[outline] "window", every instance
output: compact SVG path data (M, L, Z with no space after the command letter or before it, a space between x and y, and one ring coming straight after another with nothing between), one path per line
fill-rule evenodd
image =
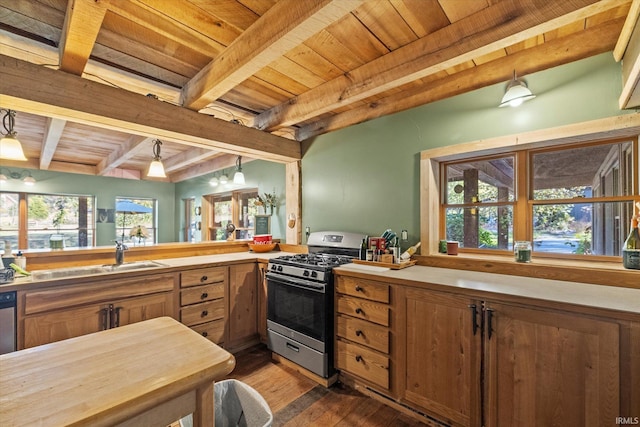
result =
M628 139L540 149L524 150L493 157L478 157L441 163L441 213L440 236L460 242L461 250L511 250L515 240L533 241L533 250L539 255L578 257L587 255L608 256L619 256L633 212L633 203L639 199L637 184L637 139Z
M95 240L94 197L90 196L15 193L1 192L0 197L0 230L2 239L10 241L13 250L49 248L54 239L64 242L64 247L81 247L94 246Z
M145 244L149 242L153 243L157 242L157 220L156 213L157 202L155 199L139 198L116 198L116 213L115 217L116 227L116 234L115 239L136 244Z
M254 232L254 224L255 216L258 212L258 208L255 203L258 199L258 193L256 189L251 189L247 190L239 191L212 196L205 197L213 207L213 218L209 236L210 240L227 240L232 232L235 239L249 239L253 238ZM233 224L235 228L234 231L230 231L229 224Z

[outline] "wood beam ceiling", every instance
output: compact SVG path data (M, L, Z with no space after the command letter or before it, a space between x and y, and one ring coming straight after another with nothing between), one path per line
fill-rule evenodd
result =
M65 126L66 126L66 120L63 120L51 118L47 118L43 141L41 150L40 159L39 158L40 163L39 168L46 171L49 167Z
M59 45L60 69L67 72L77 75L82 75L100 30L107 8L105 2L90 0L69 0Z

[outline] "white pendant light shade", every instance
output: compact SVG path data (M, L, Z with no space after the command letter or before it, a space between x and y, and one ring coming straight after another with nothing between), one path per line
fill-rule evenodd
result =
M244 175L242 171L241 160L241 156L238 156L236 163L237 169L234 175L233 182L235 184L241 184L241 185L245 184L245 179Z
M24 154L22 146L20 142L17 138L16 133L14 130L15 115L15 111L11 110L5 110L1 110L6 112L3 118L3 126L6 132L0 140L0 158L10 160L26 161L27 159Z
M228 183L228 179L227 175L223 172L223 173L219 178L219 183L224 185Z
M528 100L535 98L535 96L528 87L525 81L517 78L514 70L514 75L512 80L507 85L505 93L499 106L503 107L507 106L516 107Z
M217 177L215 176L210 179L209 184L213 187L214 187L218 186L219 182Z
M34 186L36 182L36 180L30 175L29 175L23 179L23 183L28 186Z
M155 140L153 148L154 159L151 163L148 171L147 176L150 177L166 178L166 174L163 165L161 161L160 151L160 147L163 143L159 140Z

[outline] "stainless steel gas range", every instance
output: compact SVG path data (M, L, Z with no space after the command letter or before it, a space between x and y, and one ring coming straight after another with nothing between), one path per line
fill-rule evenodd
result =
M307 242L310 253L277 257L270 260L267 273L267 282L268 306L267 310L268 346L274 352L288 359L323 378L327 378L333 374L333 279L332 268L352 261L359 253L361 243L365 235L354 233L328 231L311 233Z

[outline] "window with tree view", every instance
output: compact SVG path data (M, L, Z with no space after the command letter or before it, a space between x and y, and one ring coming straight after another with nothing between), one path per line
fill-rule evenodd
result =
M499 157L466 159L462 161L442 163L442 234L446 239L460 242L462 250L502 249L511 251L514 241L524 240L533 242L533 251L539 255L576 257L585 256L620 256L622 245L628 231L634 203L640 200L638 189L638 139L626 140L603 141L532 150L523 150Z

